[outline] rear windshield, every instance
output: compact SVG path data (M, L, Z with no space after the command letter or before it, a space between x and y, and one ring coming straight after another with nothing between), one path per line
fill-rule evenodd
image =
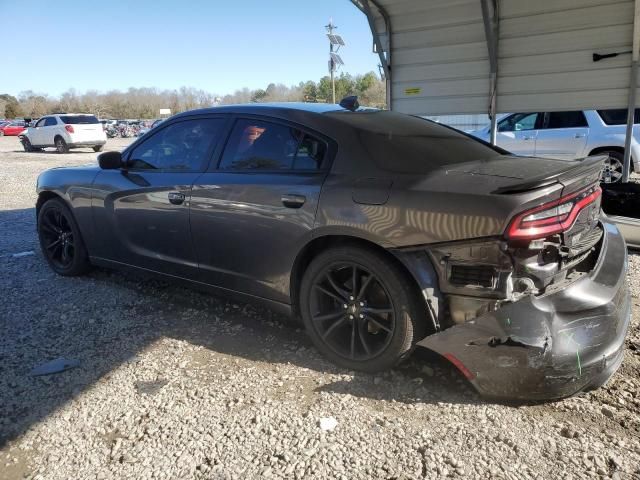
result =
M64 124L96 124L100 123L96 117L92 115L61 115L60 118Z
M609 110L599 110L597 111L600 116L606 125L625 125L627 122L627 109L611 109ZM634 123L636 124L640 123L640 109L636 109L634 113Z
M457 130L418 117L380 110L369 110L360 112L330 112L323 114L346 123L359 130L357 140L368 152L371 158L381 167L387 170L405 173L423 173L446 166L508 154L505 150L493 146Z

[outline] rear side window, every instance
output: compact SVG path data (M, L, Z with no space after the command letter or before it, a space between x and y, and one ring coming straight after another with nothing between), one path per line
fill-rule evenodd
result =
M57 125L57 120L53 117L47 117L45 122L44 125L45 126L53 126Z
M600 116L606 125L625 125L627 122L627 109L611 109L609 110L599 110L597 111ZM634 116L634 123L639 125L640 121L640 109L635 109Z
M582 111L568 111L564 112L548 112L547 117L546 124L544 128L549 129L574 128L588 127L587 121Z
M61 115L60 118L64 124L98 124L99 122L95 116L91 115Z
M321 140L290 126L258 120L241 119L236 122L224 152L220 165L220 169L235 170L316 170L321 168L326 152L326 144Z
M177 122L159 130L131 151L128 162L131 169L190 172L203 171L209 159L211 149L221 137L226 120L218 118L219 119L196 119Z

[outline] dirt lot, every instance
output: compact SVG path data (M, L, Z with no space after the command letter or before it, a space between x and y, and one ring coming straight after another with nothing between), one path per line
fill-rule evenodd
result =
M36 176L46 168L95 162L95 153L85 149L66 155L24 153L15 137L0 138L0 369L0 477L49 479L174 478L250 479L255 478L407 479L430 478L640 478L640 256L630 255L630 277L634 298L634 318L623 366L605 388L559 402L533 405L501 405L482 400L446 362L419 354L402 367L377 377L337 369L319 356L298 326L268 311L211 297L154 280L97 269L83 278L59 278L48 269L37 247L34 212ZM79 360L79 367L57 375L33 378L31 368L58 357ZM338 423L333 430L322 430L319 420L332 416ZM127 140L109 141L108 148L123 148Z

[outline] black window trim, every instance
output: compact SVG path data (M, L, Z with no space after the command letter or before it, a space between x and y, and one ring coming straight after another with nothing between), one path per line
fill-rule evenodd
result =
M146 135L139 138L124 150L122 157L127 170L136 173L171 173L200 174L208 172L211 165L216 162L211 161L216 158L221 146L225 144L230 130L230 116L227 114L208 114L204 115L192 115L164 121ZM221 119L225 121L221 130L220 140L209 146L205 159L197 170L170 169L154 169L134 168L129 165L132 152L139 146L160 133L165 129L172 125L186 121L197 120L202 120L204 119Z
M337 149L335 141L320 133L308 127L278 117L250 114L232 114L232 120L222 149L219 151L216 159L209 171L212 172L255 175L260 174L301 175L308 175L312 174L325 175L331 168ZM306 134L310 135L325 143L325 156L322 162L321 168L315 169L257 169L253 170L245 169L238 169L220 168L223 155L227 147L232 133L239 120L255 120L267 122L295 128Z

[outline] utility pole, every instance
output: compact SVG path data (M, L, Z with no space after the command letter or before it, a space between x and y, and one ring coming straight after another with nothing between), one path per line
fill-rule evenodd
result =
M332 103L336 103L335 82L335 72L337 67L344 64L341 58L337 53L340 47L345 45L345 44L341 36L333 33L337 26L333 24L333 20L330 18L329 24L325 26L327 32L327 36L329 40L329 63L328 61L332 90Z

